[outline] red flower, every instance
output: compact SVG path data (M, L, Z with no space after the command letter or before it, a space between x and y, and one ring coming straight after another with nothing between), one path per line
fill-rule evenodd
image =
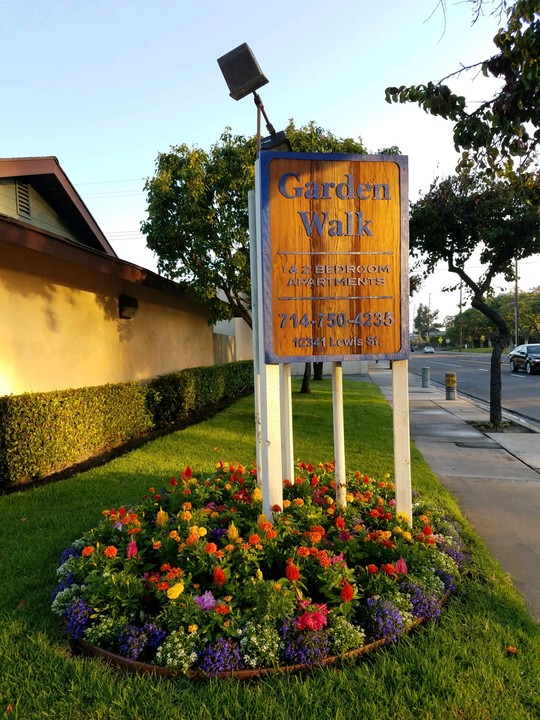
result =
M422 533L426 536L428 536L432 535L433 532L430 526L429 525L425 525L422 529Z
M177 481L176 478L172 477L171 477L170 481L170 485L173 487L177 485Z
M213 575L214 583L219 587L223 586L227 580L226 575L222 568L218 566L214 567Z
M383 564L382 564L380 569L384 572L389 575L395 575L396 571L394 565L391 563L385 563Z
M367 570L368 574L374 574L378 572L378 567L374 564L370 564L367 566Z
M184 480L190 479L192 476L192 471L190 467L188 466L186 466L186 467L182 474L181 475L181 479Z
M354 590L350 583L345 582L340 592L340 596L343 603L347 603L351 602L354 596Z
M336 518L335 523L335 525L337 529L342 530L345 528L345 522L342 516L340 515Z
M85 546L81 552L81 554L83 557L87 557L89 556L94 552L95 548L92 546Z
M216 553L218 549L216 544L212 542L206 544L205 548L205 552L210 555L214 554Z
M300 577L300 573L298 567L291 562L288 562L286 569L286 576L289 581L294 582L298 581Z

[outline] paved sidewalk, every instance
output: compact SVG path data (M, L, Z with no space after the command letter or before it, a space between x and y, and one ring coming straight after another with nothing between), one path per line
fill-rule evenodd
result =
M424 389L420 378L409 373L410 434L417 447L436 475L455 497L461 509L502 567L510 576L515 586L525 599L536 622L540 622L540 486L540 427L527 426L535 432L523 433L483 433L468 424L475 421L489 422L489 409L459 396L459 386L456 400L446 400L445 388L431 384ZM392 376L390 368L370 362L369 373L371 381L377 384L390 403L392 402Z

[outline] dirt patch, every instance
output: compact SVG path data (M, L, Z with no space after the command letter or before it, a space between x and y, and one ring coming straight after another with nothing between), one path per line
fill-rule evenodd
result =
M532 433L533 431L529 428L521 424L510 421L505 421L502 426L502 429L497 427L488 422L470 422L469 424L476 429L486 434L489 433Z

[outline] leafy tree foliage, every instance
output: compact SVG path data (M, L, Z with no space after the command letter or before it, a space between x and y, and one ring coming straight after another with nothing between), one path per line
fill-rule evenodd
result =
M441 322L438 320L439 312L438 310L431 310L429 306L420 303L417 310L414 320L414 326L415 332L429 340L430 336L435 334L439 334L442 328Z
M501 373L500 362L503 348L509 344L510 333L506 319L489 301L494 277L502 274L508 281L513 279L514 260L540 252L540 215L537 210L540 190L540 178L533 176L526 178L527 198L521 191L523 184L520 178L512 176L503 180L497 180L490 176L464 171L458 175L434 182L427 194L412 205L410 227L411 247L414 258L425 264L425 274L432 272L439 261L444 261L449 271L456 274L469 290L472 296L471 305L491 320L500 332L495 340L491 363L490 408L490 421L494 425L502 428L501 387ZM466 268L466 264L478 249L483 270L479 278L473 278Z
M209 151L185 145L174 146L157 157L154 177L146 181L148 219L140 227L146 236L148 247L157 254L159 271L171 279L184 281L211 310L211 322L241 316L251 328L251 318L248 207L248 192L254 185L255 139L233 134L228 127ZM366 153L361 140L341 139L313 123L297 128L291 119L286 132L294 150L300 152L325 152Z
M439 81L413 86L390 87L386 89L387 102L415 102L427 112L454 121L454 141L456 150L472 151L485 166L496 168L503 158L508 166L513 166L512 156L524 157L531 154L537 147L540 140L540 62L540 0L517 0L509 4L506 13L506 26L500 29L493 40L496 48L495 54L474 67L481 67L484 76L496 78L501 82L500 89L493 97L484 101L471 111L467 109L466 98L453 92L443 81L472 68L463 68ZM474 6L477 17L482 5L482 0L469 0ZM442 8L446 8L445 0L441 0ZM501 8L507 6L503 0Z

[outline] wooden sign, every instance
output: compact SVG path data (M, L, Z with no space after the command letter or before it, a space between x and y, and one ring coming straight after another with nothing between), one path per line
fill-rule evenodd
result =
M261 221L264 344L266 363L308 361L340 361L364 359L404 359L409 357L408 318L408 235L407 158L401 156L277 153L262 151L260 155Z

